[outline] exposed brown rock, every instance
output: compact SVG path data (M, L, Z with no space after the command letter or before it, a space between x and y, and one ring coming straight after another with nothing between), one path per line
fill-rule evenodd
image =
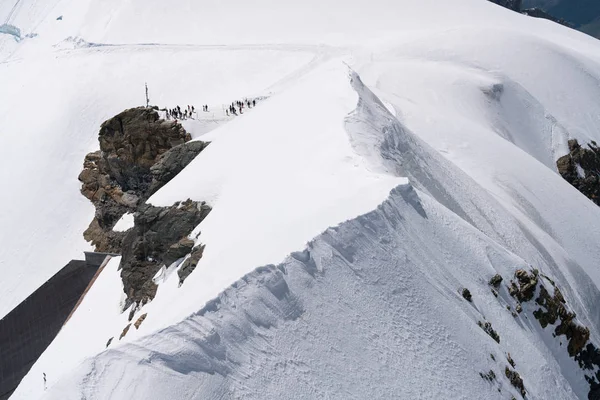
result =
M144 313L138 318L134 324L135 328L138 329L142 323L146 318L147 317L147 313Z
M82 184L81 193L97 207L94 219L84 234L84 238L92 243L98 252L120 253L125 233L111 230L116 222L127 212L133 213L156 191L175 176L208 145L199 141L187 143L191 138L181 125L173 121L162 121L155 109L141 107L126 110L102 124L99 135L100 150L88 154L84 160L84 168L78 177Z
M489 382L489 383L493 383L496 379L496 375L494 371L492 370L488 371L490 372L484 373L480 372L479 375L480 373L481 378Z
M129 330L131 326L131 324L128 324L123 330L119 338L120 341L123 337L125 337Z
M101 124L99 135L100 148L102 156L98 162L101 171L105 171L123 190L145 191L151 182L150 168L157 162L159 157L167 151L192 139L179 123L160 119L157 111L151 108L139 107L126 110Z
M582 193L596 204L600 206L600 177L597 175L600 170L600 150L595 142L590 142L587 147L583 147L574 139L568 141L569 147L569 154L562 157L557 161L557 168L562 177Z

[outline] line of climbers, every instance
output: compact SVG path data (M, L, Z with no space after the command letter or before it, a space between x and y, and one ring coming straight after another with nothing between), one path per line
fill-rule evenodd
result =
M178 104L177 106L171 109L167 108L160 110L165 112L167 120L173 119L175 120L198 119L198 114L196 109L193 105L189 105L182 110ZM242 100L237 100L222 108L227 116L236 116L244 113L244 108L252 108L256 106L257 100L255 99L248 99L246 98ZM209 105L202 105L202 112L209 112Z
M171 109L165 109L166 113L166 119L168 120L172 118L175 119L186 119L191 118L192 120L195 113L197 117L197 114L194 105L188 105L186 110L185 108L182 113L181 108L178 104L175 108ZM208 106L203 104L203 111L208 111Z
M229 107L225 109L226 115L238 115L238 111L239 109L239 114L243 114L243 110L246 105L247 108L251 108L256 106L256 99L245 99L241 101L233 101Z

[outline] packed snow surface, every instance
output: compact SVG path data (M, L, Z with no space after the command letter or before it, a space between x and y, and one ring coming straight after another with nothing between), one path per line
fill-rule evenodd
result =
M134 215L131 213L126 213L119 219L115 225L114 224L113 230L119 232L123 232L128 230L134 227Z
M599 340L600 209L557 175L555 161L567 152L567 139L600 140L600 44L594 39L556 24L519 15L482 0L405 0L280 2L269 0L227 2L135 0L22 0L15 4L0 3L0 19L19 28L23 37L18 43L0 34L0 114L5 152L0 173L6 190L0 201L1 316L8 312L63 265L89 248L80 235L93 217L93 206L79 194L78 176L85 154L96 149L100 123L126 108L142 104L147 81L152 104L165 107L208 104L211 111L182 123L194 138L211 144L187 167L148 201L164 207L185 199L207 202L213 210L190 236L206 247L198 266L180 287L175 264L161 271L156 299L132 313L122 311L123 294L117 257L109 263L65 327L23 381L11 399L109 399L448 398L520 398L503 373L510 353L531 399L585 399L590 389L581 370L549 328L543 330L527 310L514 318L515 301L503 287L494 297L487 282L497 272L508 281L517 268L536 268L556 282L580 322L590 328L592 341ZM223 113L224 105L243 98L259 98L257 106L234 118ZM501 336L495 343L476 323L488 320ZM132 223L130 214L117 223L116 230L127 230ZM466 302L459 293L466 287L473 293L473 303ZM479 375L493 370L498 378L490 383ZM142 324L124 329L146 313ZM49 385L45 392L41 376L45 371Z

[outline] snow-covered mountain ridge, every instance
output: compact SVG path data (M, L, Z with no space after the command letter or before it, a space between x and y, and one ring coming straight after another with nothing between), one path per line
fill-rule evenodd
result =
M600 48L596 40L553 23L513 13L482 0L438 1L307 2L295 5L267 0L226 6L182 0L173 6L153 1L22 1L10 22L35 36L14 44L2 36L0 74L0 117L5 127L2 181L14 190L2 197L3 249L0 254L3 270L1 311L7 312L75 254L89 247L81 237L93 215L93 206L79 194L78 177L85 154L97 149L97 133L102 121L143 101L143 85L147 80L153 105L208 104L213 111L182 122L192 138L212 143L147 202L164 208L187 199L207 203L213 210L189 236L206 247L197 267L180 287L175 265L161 272L155 298L135 312L121 312L124 297L117 258L111 260L67 324L20 385L13 398L163 399L168 398L520 398L522 385L530 399L596 398L596 367L585 344L599 344L600 209L559 176L555 162L569 151L569 138L584 144L599 139ZM255 108L238 117L226 116L221 106L244 97L265 98ZM143 322L119 339L126 326L142 318ZM488 282L498 273L504 281L496 287ZM530 283L531 300L518 294ZM19 177L10 172L13 164L23 169ZM471 302L462 297L463 288L471 292ZM35 263L34 251L46 259ZM47 373L47 391L40 379Z

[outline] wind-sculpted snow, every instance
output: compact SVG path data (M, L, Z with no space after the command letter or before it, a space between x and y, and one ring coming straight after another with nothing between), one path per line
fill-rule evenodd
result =
M497 271L509 270L525 263L422 193L407 185L394 189L386 201L374 211L330 229L310 242L305 250L292 254L283 263L259 268L238 281L199 311L180 323L132 343L105 352L83 363L72 376L56 384L44 399L161 399L168 398L189 399L212 398L274 399L282 398L309 399L328 397L353 399L376 398L505 398L517 392L502 378L491 385L479 377L479 371L495 370L500 378L505 365L505 354L510 351L523 377L531 399L577 398L569 385L553 366L557 363L537 340L535 330L525 318L514 318L489 292L485 282ZM477 320L490 320L500 333L501 341L498 345L477 326ZM464 285L473 291L473 305L464 301L457 290Z
M589 278L579 266L557 264L564 252L551 241L542 243L531 233L538 225L519 221L498 200L405 127L366 86L355 72L350 74L350 83L358 95L357 107L344 122L349 140L370 171L393 176L406 175L412 183L394 187L386 201L375 210L331 228L311 241L305 250L293 253L281 264L264 266L250 273L181 322L109 350L84 362L53 384L47 398L125 399L130 398L278 398L285 392L292 398L344 397L360 399L372 394L379 398L503 398L518 391L503 377L509 352L527 390L528 399L585 398L589 389L574 360L559 352L528 314L514 314L510 298L504 289L497 298L487 283L497 273L510 278L516 269L532 266L557 280L582 321L596 320L585 308L598 302L598 290L575 293L569 282L582 289ZM499 336L499 344L480 328L484 320ZM206 279L208 270L196 270L190 279ZM463 287L472 293L472 305L461 297ZM159 293L154 302L177 306ZM148 307L150 318L168 310ZM489 382L479 376L492 370L496 377Z
M97 129L104 119L144 101L143 84L148 81L151 103L161 106L210 104L211 113L183 122L194 138L212 141L207 149L148 201L158 207L186 199L208 202L213 211L190 235L203 244L202 257L180 288L177 266L166 266L154 277L159 287L155 298L136 312L120 314L121 290L115 264L105 270L66 326L15 392L14 399L54 399L210 398L521 398L504 371L534 399L587 398L589 384L562 342L532 317L533 304L520 306L504 286L492 287L487 282L498 273L507 285L517 269L535 270L555 281L578 322L590 329L590 342L600 343L600 269L600 209L558 176L554 162L567 151L566 140L600 141L600 46L598 41L560 25L511 12L482 0L403 0L278 2L274 0L238 1L211 4L196 1L120 0L22 0L10 23L20 28L24 38L17 44L0 35L0 107L5 151L0 172L6 195L0 198L2 289L1 316L86 244L80 238L92 211L80 198L76 179L84 153L95 150ZM235 118L219 112L224 104L245 97L261 99L256 107ZM48 393L44 393L40 376L47 372Z

